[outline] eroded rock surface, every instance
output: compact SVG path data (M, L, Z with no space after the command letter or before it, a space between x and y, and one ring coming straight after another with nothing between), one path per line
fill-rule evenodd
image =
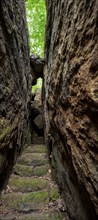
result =
M42 89L38 89L35 93L35 96L33 101L31 101L31 120L30 118L31 122L30 122L31 124L31 142L34 143L44 143L44 130L43 115L43 111L42 96Z
M37 79L39 78L43 78L43 72L45 61L44 59L35 54L32 54L30 57L30 61L31 71L30 71L32 78L32 85L35 85L37 83Z
M45 56L46 61L44 78L45 82L45 103L44 107L45 111L46 131L46 140L48 147L51 163L64 199L70 219L81 220L98 220L98 87L98 12L98 0L92 0L88 1L84 0L71 0L53 1L51 0L47 2L47 18L46 41L46 58Z
M29 94L31 89L29 73L30 72L28 42L27 38L28 34L27 32L26 21L24 1L23 0L19 1L13 1L9 0L9 1L3 0L5 1L0 1L0 184L1 184L6 175L8 170L8 166L10 167L17 156L20 152L22 147L25 142L25 139L28 128L29 102Z

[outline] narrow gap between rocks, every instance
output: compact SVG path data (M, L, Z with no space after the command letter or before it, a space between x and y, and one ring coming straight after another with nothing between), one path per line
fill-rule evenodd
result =
M63 216L65 210L64 203L59 193L58 187L52 179L51 176L51 170L48 157L47 149L44 143L44 137L43 114L43 106L42 102L43 90L42 86L43 82L43 71L45 62L43 56L42 45L37 45L33 44L30 38L30 70L32 89L31 93L30 108L30 118L31 142L30 146L25 146L23 150L17 160L13 165L13 171L11 171L4 188L1 193L0 198L0 220L9 220L7 219L14 220L39 220L37 219L43 220L47 220L51 219L56 220L56 219L60 220L64 220L64 214ZM33 10L33 1L26 1L26 6L30 9L31 6ZM31 13L26 13L31 17ZM34 40L36 42L35 38L36 34L35 33ZM37 6L38 1L35 1ZM32 48L34 48L33 53ZM37 8L38 10L41 8ZM30 17L27 18L30 19Z
M39 137L43 141L44 136L43 121L43 114L42 93L43 77L44 59L44 48L45 34L46 14L46 9L45 0L39 0L41 1L33 0L28 0L25 2L26 8L27 21L29 33L30 53L30 69L32 85L31 94L31 101L30 106L31 112L30 117L31 137L31 141L32 143L35 141L34 139Z

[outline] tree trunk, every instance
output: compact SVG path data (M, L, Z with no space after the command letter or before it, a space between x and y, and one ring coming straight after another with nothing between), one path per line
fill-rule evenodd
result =
M28 122L29 108L28 108L30 88L29 71L30 70L29 63L28 35L27 31L26 22L25 9L24 0L17 1L17 0L13 1L11 0L7 1L5 0L1 0L0 3L0 103L1 101L0 110L0 184L2 183L8 170L7 168L10 167L17 156L19 154L24 143L25 142L26 132L28 128Z
M53 173L55 173L59 186L61 192L64 198L66 206L66 212L69 216L69 219L82 220L98 220L98 0L55 0L46 0L47 14L46 42L45 55L46 62L44 74L45 88L45 95L44 108L45 116L46 136L46 140L50 156Z

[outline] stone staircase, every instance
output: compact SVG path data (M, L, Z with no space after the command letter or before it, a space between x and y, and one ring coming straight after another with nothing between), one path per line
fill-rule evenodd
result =
M42 144L33 144L24 150L20 157L19 157L15 166L14 167L12 175L10 177L8 184L4 190L2 192L0 196L0 220L64 220L64 205L62 200L60 197L57 186L56 185L51 178L51 170L49 166L46 147Z

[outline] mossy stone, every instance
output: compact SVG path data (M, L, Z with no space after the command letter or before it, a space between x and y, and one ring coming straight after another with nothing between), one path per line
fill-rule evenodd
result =
M56 212L46 213L42 213L44 214L40 213L36 214L38 213L34 213L27 215L24 216L19 218L19 220L63 220L64 219L61 213L54 211Z
M48 180L43 179L35 177L31 178L33 177L23 177L15 176L16 175L12 176L12 179L11 177L9 182L11 189L17 192L32 192L44 189L47 185L48 187Z
M27 165L36 166L45 165L47 162L47 157L45 153L38 153L40 154L36 153L26 153L22 155L21 155L18 160L17 162L20 164Z
M38 212L39 208L41 211L49 202L48 192L44 191L37 191L37 192L21 193L13 193L6 195L8 194L3 195L3 200L8 207L14 210L19 212L23 212L27 213L32 211L36 211L37 210Z
M14 216L15 217L9 216L10 217L6 216L7 217L0 216L0 220L63 220L64 218L61 213L60 213L56 211L55 212L47 213L34 213L34 212L30 214L24 214L21 216L16 217Z
M49 167L49 165L47 164L42 166L36 167L35 167L33 171L33 175L36 175L40 177L41 176L43 176L47 174Z
M54 201L58 199L60 195L59 194L58 188L57 187L53 187L52 189L51 187L50 197L51 201Z
M25 176L29 177L33 175L33 167L31 166L26 165L22 165L17 163L14 167L14 172L18 174L20 176L24 176L25 178Z
M14 172L18 174L20 176L22 176L27 177L25 176L29 177L32 176L36 176L40 177L46 175L48 171L49 167L49 165L48 164L44 165L36 166L34 169L33 166L27 165L28 166L24 165L18 164L14 167Z
M25 152L30 153L47 153L47 147L46 149L45 145L41 144L35 144L33 145L32 145L27 148L26 148Z
M7 207L8 212L7 215L3 216L0 215L0 220L54 220L63 220L63 217L61 213L55 211L59 209L56 206L56 201L59 197L59 194L57 186L51 181L51 178L48 171L50 166L48 163L48 160L46 152L46 148L42 145L33 145L23 151L21 156L18 158L17 163L14 167L13 173L10 177L7 190L5 194L1 194L1 201L4 205L4 207L5 211ZM51 209L50 205L50 202L55 205Z
M10 217L5 216L5 217L0 215L0 220L17 220L17 218L12 216L8 216Z

